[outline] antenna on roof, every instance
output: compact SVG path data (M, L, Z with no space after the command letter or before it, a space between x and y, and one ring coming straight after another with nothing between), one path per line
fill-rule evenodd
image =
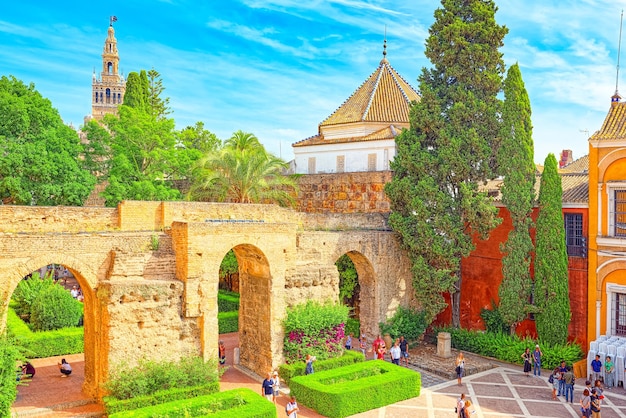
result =
M616 84L615 93L613 97L612 98L612 102L616 102L619 101L620 97L618 92L619 70L619 66L621 51L622 26L623 18L623 8L621 12L620 23L620 30L619 34L618 51L617 63L616 72Z

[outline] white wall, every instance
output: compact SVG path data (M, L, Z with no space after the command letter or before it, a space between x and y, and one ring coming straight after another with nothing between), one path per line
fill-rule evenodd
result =
M395 155L395 140L387 140L353 142L297 147L293 147L295 158L295 167L296 173L301 174L337 173L337 156L341 155L345 156L345 167L344 172L364 172L368 171L368 154L376 154L376 171L390 170L389 161L393 159ZM316 158L315 173L308 173L310 156Z

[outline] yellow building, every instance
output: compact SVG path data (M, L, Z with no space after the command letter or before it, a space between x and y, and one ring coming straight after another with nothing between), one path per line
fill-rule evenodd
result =
M616 93L612 98L610 110L600 130L593 134L589 140L589 218L588 291L588 330L587 341L595 341L600 335L626 336L626 102L620 102L620 96Z

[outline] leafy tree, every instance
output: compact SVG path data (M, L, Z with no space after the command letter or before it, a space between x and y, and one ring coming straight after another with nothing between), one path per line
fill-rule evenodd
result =
M32 83L28 86L13 76L9 77L1 76L0 81L0 198L4 204L34 205L71 205L80 206L89 195L95 182L94 176L82 168L79 156L83 150L77 132L64 124L56 110L47 99L43 98Z
M82 152L83 167L97 178L102 178L107 176L110 168L111 146L111 135L104 127L95 120L92 119L83 126L82 131L88 139L84 144L83 154Z
M153 68L147 72L148 90L147 102L150 115L158 120L165 119L167 115L171 113L169 106L169 97L162 98L161 95L165 89L162 82L161 77L159 72Z
M501 142L498 159L500 173L504 177L502 189L502 200L510 213L513 228L510 232L507 241L501 248L504 254L502 262L503 279L499 289L500 307L499 311L504 322L509 325L513 334L517 324L522 321L530 310L529 297L532 289L531 264L533 245L530 230L533 226L531 215L535 196L534 186L535 174L530 101L524 85L518 63L509 68L504 85L504 101L502 115Z
M237 291L238 293L239 289L233 289L233 275L239 273L239 268L237 260L234 251L231 249L226 255L222 261L220 265L219 274L221 282L225 282L227 285L227 290L232 291Z
M441 292L452 292L452 319L454 327L460 325L461 260L474 250L473 237L486 238L488 233L497 223L496 210L487 195L478 190L478 184L491 176L498 142L500 102L497 96L501 88L504 65L499 48L508 29L495 23L496 6L490 0L442 0L442 7L435 11L435 21L429 31L430 35L426 42L426 55L434 65L431 69L424 68L419 79L421 101L413 104L410 115L411 127L396 138L397 154L391 165L395 175L385 189L391 203L390 225L399 233L412 261L413 284L416 296L430 322L446 305Z
M147 110L147 91L145 91L143 83L139 73L135 72L129 72L126 82L126 89L123 101L124 105L138 109ZM145 74L144 70L143 74Z
M203 154L217 150L221 147L221 140L214 134L204 128L204 123L199 121L193 126L188 126L179 132L178 137L180 145L188 149L194 149L199 151Z
M360 289L358 278L358 273L354 264L348 255L344 254L337 260L335 264L337 267L339 274L339 301L347 306L356 307L354 306L358 301L358 296Z
M571 317L568 282L568 258L565 243L565 234L562 210L562 190L561 179L558 173L556 157L550 153L545 159L543 172L541 178L539 197L539 212L536 224L535 290L535 302L539 311L535 315L537 331L540 339L553 344L566 344L568 333L568 328Z
M199 161L194 177L189 196L192 200L244 203L276 203L284 206L293 205L296 186L296 177L284 175L283 171L288 168L288 163L266 151L255 136L238 131L227 141L221 150L209 154Z
M31 315L30 319L33 330L38 331L44 331L77 326L82 315L83 304L73 298L69 292L62 286L55 284L44 289L35 299L31 307Z

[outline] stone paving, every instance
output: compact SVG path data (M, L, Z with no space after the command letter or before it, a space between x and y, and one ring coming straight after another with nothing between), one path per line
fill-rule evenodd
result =
M422 372L422 389L419 397L355 415L359 418L403 418L407 417L432 418L455 417L454 408L458 397L462 392L472 401L474 412L470 418L499 418L518 417L549 418L580 417L579 401L583 386L583 379L577 379L573 404L567 403L562 396L555 401L551 400L551 386L547 381L548 371L541 377L525 376L520 367L499 363L493 360L465 354L471 371L487 368L463 378L461 386L457 385L457 380L439 376L426 370L439 370L448 376L451 360L430 356L432 347L424 346L411 351L411 368ZM86 398L80 391L83 379L82 355L66 356L73 366L74 372L70 378L60 378L56 364L60 358L39 359L33 361L37 370L36 376L28 386L20 386L17 400L13 405L13 416L26 417L104 417L102 406ZM220 382L221 391L239 387L247 387L259 393L261 388L260 381L231 366L227 368ZM626 417L626 392L622 387L606 391L602 411L602 418ZM227 364L231 364L233 348L237 346L237 334L221 335L227 347ZM319 414L301 405L300 418L320 418ZM277 415L283 417L287 396L280 396L277 401Z

